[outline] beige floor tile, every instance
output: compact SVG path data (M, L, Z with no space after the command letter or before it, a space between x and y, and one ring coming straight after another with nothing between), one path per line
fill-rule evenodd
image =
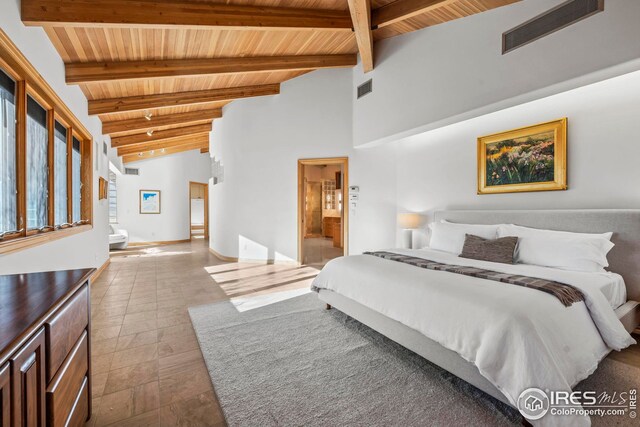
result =
M138 313L141 312L150 311L154 311L154 313L157 309L157 304L158 303L154 302L153 303L139 304L129 304L126 308L126 314Z
M156 293L150 293L147 295L142 297L134 298L130 299L129 302L130 305L135 305L146 304L155 303L157 302L157 298L155 294Z
M127 304L126 302L117 306L99 305L92 307L92 318L103 317L109 317L124 316L127 310Z
M91 350L92 354L96 356L115 352L118 340L118 336L113 338L92 342L91 346Z
M120 351L137 347L158 342L158 330L152 330L129 335L123 335L118 337L118 341L116 347L116 351Z
M91 366L92 370L92 374L96 374L107 373L111 368L111 363L113 359L114 353L107 353L109 354L97 355L92 355L92 364Z
M105 426L114 423L155 410L159 408L159 390L158 381L119 391L109 394L104 394L101 399L100 409L96 418L96 426Z
M160 425L163 427L171 427L175 426L188 427L216 427L225 425L224 418L213 392L207 392L161 407L160 410Z
M103 372L105 373L92 374L91 382L92 394L92 398L96 398L101 397L104 392L105 385L109 374L108 372Z
M144 312L126 314L124 317L124 323L138 322L140 321L157 320L157 315L155 311L142 311Z
M157 409L123 420L111 425L110 427L156 427L160 425L160 414L158 409Z
M161 405L165 405L189 398L200 393L204 393L212 390L211 382L208 373L203 362L178 366L174 366L160 370L159 380L160 386L160 399Z
M167 368L179 365L191 364L195 362L204 362L200 348L179 353L175 353L164 357L159 358L159 368L166 372Z
M92 328L95 328L96 330L119 326L123 324L124 316L105 317L99 316L96 318L92 318Z
M157 343L153 343L121 351L118 351L113 354L113 359L111 363L111 369L117 369L157 359L158 355L157 348Z
M163 328L191 322L189 315L186 312L178 315L164 316L158 316L157 323L157 328Z
M121 326L114 326L100 329L96 328L95 329L92 324L92 328L91 332L92 336L92 340L94 343L98 341L113 338L119 336L121 328Z
M157 323L157 319L151 319L153 320L132 321L124 322L122 325L121 334L125 335L129 335L141 332L155 330L158 328Z
M156 359L149 361L118 369L112 370L108 373L108 377L105 381L104 389L104 393L107 394L141 385L158 380L158 360Z

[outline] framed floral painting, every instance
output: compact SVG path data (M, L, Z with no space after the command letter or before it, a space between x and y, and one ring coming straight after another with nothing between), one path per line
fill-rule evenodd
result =
M478 194L563 190L567 190L567 178L566 171L567 118L478 138L477 146L478 152Z

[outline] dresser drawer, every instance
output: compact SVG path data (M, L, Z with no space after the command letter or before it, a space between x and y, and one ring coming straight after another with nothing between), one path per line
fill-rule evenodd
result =
M84 426L86 422L88 417L89 405L89 396L88 381L87 377L85 377L81 388L79 393L73 406L72 411L68 418L66 423L66 427L79 427Z
M47 362L47 382L53 378L70 351L88 325L88 287L85 285L73 295L64 306L45 323L46 332Z
M48 426L54 427L65 426L66 422L74 407L76 401L88 372L88 338L86 330L71 351L68 357L64 362L53 380L49 385L47 392Z

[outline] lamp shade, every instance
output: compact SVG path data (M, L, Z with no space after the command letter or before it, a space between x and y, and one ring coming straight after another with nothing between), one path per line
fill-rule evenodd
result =
M422 215L415 213L402 213L398 215L398 224L401 229L416 229L420 227L422 222Z

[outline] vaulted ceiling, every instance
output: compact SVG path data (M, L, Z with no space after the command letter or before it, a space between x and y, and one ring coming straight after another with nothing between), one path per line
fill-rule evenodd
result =
M66 83L79 85L89 101L89 113L101 117L104 133L111 136L113 145L126 163L187 150L208 151L208 135L214 119L222 117L222 107L235 99L279 94L280 83L320 68L353 67L357 63L356 54L360 53L364 70L369 72L374 66L373 45L375 41L471 15L516 2L521 0L233 0L226 2L198 0L22 0L22 19L25 24L44 28L66 65Z

